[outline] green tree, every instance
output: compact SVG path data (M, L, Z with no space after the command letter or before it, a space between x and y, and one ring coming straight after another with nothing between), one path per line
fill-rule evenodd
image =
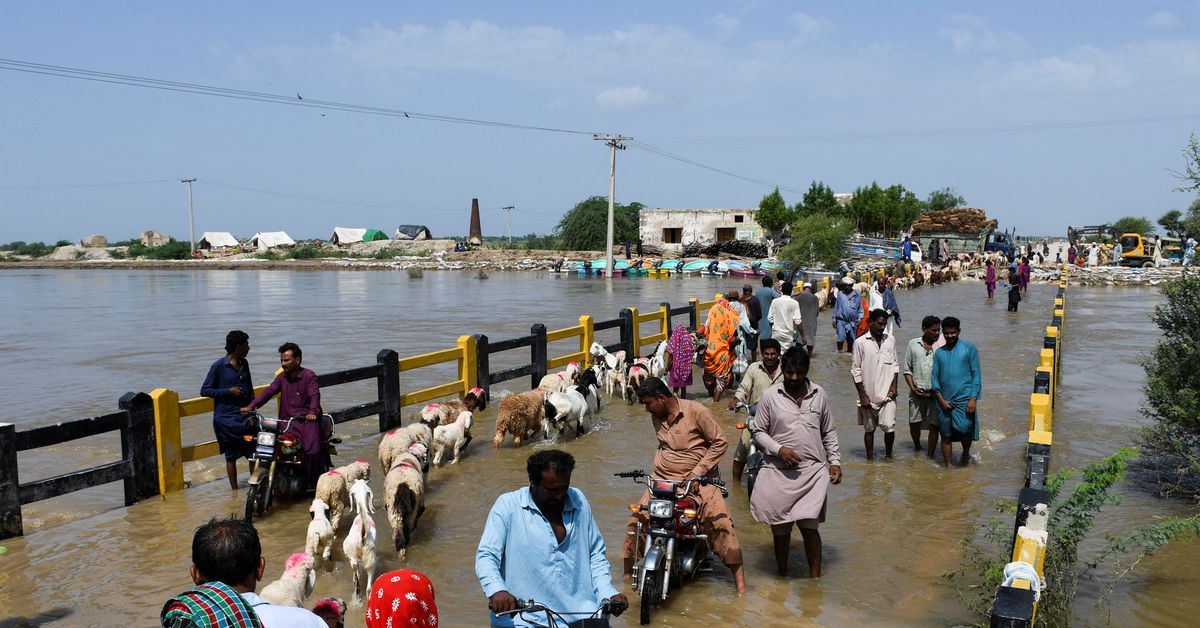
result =
M896 184L884 190L884 211L881 216L882 222L879 229L885 236L890 237L894 231L907 229L921 214L923 204L914 193L905 189L903 185Z
M844 255L844 245L854 229L848 219L831 216L821 213L809 213L797 217L790 226L791 243L780 252L780 257L792 264L804 268L818 266L828 269L835 269L839 261Z
M767 232L772 239L778 242L784 230L794 218L794 211L790 209L780 193L777 187L772 192L766 195L761 199L756 216L756 220Z
M1113 224L1114 229L1120 234L1127 233L1153 234L1155 230L1154 226L1148 218L1132 216L1127 216L1117 219Z
M804 195L802 201L795 206L794 211L797 216L809 214L820 214L832 217L843 214L843 208L839 205L831 188L819 181L813 181L809 189Z
M1200 140L1193 131L1190 136L1188 146L1184 149L1183 153L1185 160L1185 170L1181 173L1175 173L1185 182L1175 191L1200 191Z
M1181 211L1177 210L1171 210L1158 219L1157 224L1161 226L1168 235L1178 237L1183 229L1183 215Z
M876 230L876 226L882 223L882 217L885 211L886 201L884 191L875 181L869 186L856 188L847 209L850 217L853 221L855 230L864 233Z
M1182 233L1192 237L1200 238L1200 198L1197 198L1189 207L1186 216L1183 220L1181 227Z
M965 206L966 202L964 198L956 192L953 187L946 187L939 190L935 190L930 193L924 204L923 210L927 211L937 211Z
M577 204L563 216L556 228L555 233L559 238L564 248L572 250L603 250L606 244L608 204L607 196L592 196ZM640 203L634 202L627 205L616 204L614 208L614 243L622 243L627 240L634 241L639 237L639 225L640 211L645 207Z

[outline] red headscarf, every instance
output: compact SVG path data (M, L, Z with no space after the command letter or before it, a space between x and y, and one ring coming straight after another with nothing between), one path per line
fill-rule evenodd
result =
M438 628L438 613L435 602L434 589L429 579L421 573L410 570L397 570L383 574L377 578L369 591L366 615L366 628L383 628L390 625L395 628L413 626L420 628Z

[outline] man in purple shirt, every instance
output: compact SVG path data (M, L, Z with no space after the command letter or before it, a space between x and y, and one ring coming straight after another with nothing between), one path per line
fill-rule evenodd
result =
M253 387L249 366L245 359L249 352L248 334L238 329L227 333L225 345L226 356L219 359L212 364L201 388L201 396L214 398L213 427L220 451L225 456L227 472L232 489L237 491L237 459L243 457L250 459L254 449L254 442L246 442L243 437L250 432L247 419L239 410L253 398ZM254 472L254 463L251 458L249 465L250 473Z
M302 366L302 351L296 343L287 342L279 347L280 361L282 372L277 375L271 384L248 405L242 409L242 413L248 413L267 403L271 398L278 394L280 399L280 419L295 418L303 419L293 422L290 431L300 436L305 451L306 469L310 487L315 487L317 478L326 471L330 462L323 443L329 434L322 434L322 427L318 419L321 413L320 404L320 393L315 372Z

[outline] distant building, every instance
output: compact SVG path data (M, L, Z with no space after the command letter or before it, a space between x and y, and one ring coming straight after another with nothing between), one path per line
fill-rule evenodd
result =
M196 244L197 248L202 250L223 249L235 248L239 246L238 240L229 232L204 232Z
M727 209L711 208L695 209L648 208L640 210L639 235L644 245L661 246L666 251L678 251L685 245L696 243L704 244L734 240L758 242L763 239L764 231L755 220L756 208L743 208Z
M142 232L140 240L141 244L146 247L156 247L165 245L170 242L170 236L151 230L147 230Z

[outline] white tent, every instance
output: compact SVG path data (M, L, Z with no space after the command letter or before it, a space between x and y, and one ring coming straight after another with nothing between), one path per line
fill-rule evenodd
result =
M293 246L297 243L285 232L280 231L276 232L259 232L254 235L248 243L260 251L281 247Z
M363 242L367 229L365 228L352 228L336 227L330 241L337 245L346 245Z
M224 248L234 248L240 246L237 240L230 232L204 232L197 244L197 248L203 249Z

